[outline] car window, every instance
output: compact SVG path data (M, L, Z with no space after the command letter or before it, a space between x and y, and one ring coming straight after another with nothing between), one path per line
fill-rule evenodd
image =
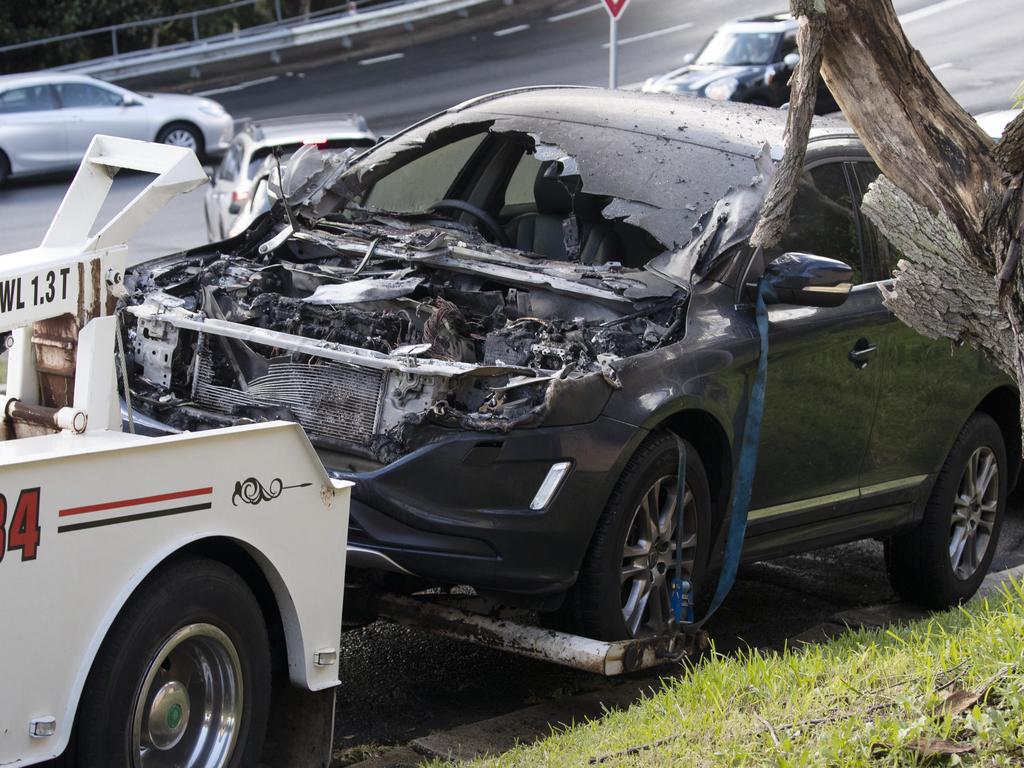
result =
M737 32L717 31L705 45L694 62L699 65L722 65L731 66L768 64L772 59L778 43L778 33L765 32L757 33L750 32L744 33Z
M801 178L793 206L789 229L773 250L779 253L790 251L809 253L842 261L853 267L855 285L864 281L859 236L850 189L842 162L833 162L817 166L805 172Z
M875 227L866 216L861 216L861 223L868 236L865 251L865 281L878 281L891 279L901 255ZM878 178L880 171L873 162L863 161L854 164L862 192L866 193L870 184Z
M0 94L0 113L15 113L54 110L56 106L52 92L48 85L44 84L12 89Z
M504 200L504 206L511 206L526 205L535 203L534 187L542 164L533 154L524 153L510 179L505 191Z
M84 83L57 83L55 87L59 96L62 106L66 108L91 108L120 106L124 100L120 93Z
M363 203L368 207L394 212L411 213L425 212L433 203L445 198L459 174L486 136L485 132L475 134L450 143L417 158L377 181Z
M237 178L241 167L241 160L243 151L241 143L235 141L229 148L224 157L216 173L216 180L233 181Z

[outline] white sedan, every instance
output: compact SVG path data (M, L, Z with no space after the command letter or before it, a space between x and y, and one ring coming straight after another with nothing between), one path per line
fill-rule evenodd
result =
M94 135L104 134L189 147L201 156L223 154L233 135L233 118L216 102L206 98L175 94L140 94L90 77L53 72L0 76L0 185L12 174L30 174L77 167Z

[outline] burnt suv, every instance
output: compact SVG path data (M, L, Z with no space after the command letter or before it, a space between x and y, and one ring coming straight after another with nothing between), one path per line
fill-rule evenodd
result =
M666 570L678 553L689 576L704 587L714 581L758 347L753 297L761 281L773 283L767 389L745 558L762 559L866 537L885 538L888 569L899 594L935 607L953 604L974 593L991 560L1019 460L1018 394L1008 378L974 350L924 338L893 319L881 300L898 256L858 210L862 194L879 172L845 123L822 121L814 127L789 232L771 253L751 249L748 238L780 152L786 115L769 109L596 89L534 88L483 97L428 119L352 159L300 150L280 181L281 203L232 239L143 264L130 275L128 300L131 399L136 425L153 431L190 430L282 418L300 422L333 475L354 480L348 560L352 578L391 578L408 586L464 584L501 601L531 605L579 633L617 639L661 630L667 621ZM677 483L678 438L688 446L684 500Z

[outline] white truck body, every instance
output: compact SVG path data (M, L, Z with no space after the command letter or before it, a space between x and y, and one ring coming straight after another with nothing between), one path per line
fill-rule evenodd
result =
M96 136L41 248L0 257L0 331L13 330L6 395L0 417L8 418L18 406L37 406L40 393L32 324L68 313L80 319L72 404L55 411L51 433L0 441L0 688L0 764L32 765L61 754L67 746L88 674L107 633L133 592L155 568L177 553L201 546L204 554L223 552L248 561L254 594L273 595L263 614L285 640L289 681L298 688L316 692L337 686L350 484L331 480L299 425L279 422L158 438L122 433L115 359L116 317L111 314L128 256L123 242L167 200L207 179L190 150ZM94 237L89 234L117 168L149 171L157 178Z

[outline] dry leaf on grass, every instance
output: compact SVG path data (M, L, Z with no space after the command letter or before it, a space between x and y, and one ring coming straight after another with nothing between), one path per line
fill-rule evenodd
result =
M937 716L947 715L955 717L968 710L980 701L981 697L980 693L958 689L953 689L937 707L933 713Z
M913 741L908 744L908 748L917 752L923 757L931 757L970 753L975 750L975 745L958 743L943 739L925 737Z

